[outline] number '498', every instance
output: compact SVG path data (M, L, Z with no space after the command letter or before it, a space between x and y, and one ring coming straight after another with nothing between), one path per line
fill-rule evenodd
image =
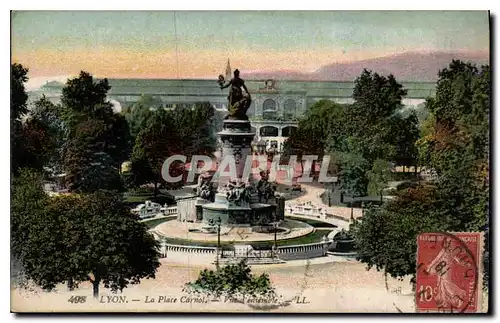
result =
M86 296L71 296L68 300L68 302L73 303L85 303L86 301Z

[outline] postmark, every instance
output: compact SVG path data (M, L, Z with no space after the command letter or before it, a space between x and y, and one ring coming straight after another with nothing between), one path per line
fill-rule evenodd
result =
M415 299L417 312L438 313L475 313L481 311L482 264L483 244L483 234L478 232L464 232L452 233L436 232L434 233L422 233L417 238L417 262Z

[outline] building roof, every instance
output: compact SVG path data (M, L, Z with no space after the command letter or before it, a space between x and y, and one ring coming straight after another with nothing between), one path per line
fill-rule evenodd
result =
M108 94L115 95L138 94L163 95L190 95L219 96L227 94L218 87L215 77L213 80L209 79L108 79L111 89ZM276 81L275 88L279 93L291 93L306 92L307 96L318 97L351 97L354 86L354 82L317 81L290 81ZM401 84L408 90L407 98L425 98L435 93L436 84L429 82L405 82ZM250 92L265 92L265 80L250 80L245 82Z
M111 96L141 95L166 96L171 96L175 102L175 97L193 96L212 97L224 97L228 95L228 90L221 90L218 85L215 76L214 79L146 79L130 78L124 79L112 78L108 79L111 88L108 93ZM265 84L266 80L247 80L245 83L251 93L257 93L304 94L309 97L324 98L351 98L354 87L354 81L302 81L280 80L276 81L273 90L266 89ZM403 87L408 90L407 99L424 99L435 94L436 83L432 82L402 82ZM61 91L65 84L56 81L52 81L43 85L39 90L50 92Z

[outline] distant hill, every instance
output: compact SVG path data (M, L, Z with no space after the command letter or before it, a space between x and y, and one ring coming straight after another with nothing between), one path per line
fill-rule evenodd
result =
M391 73L400 81L425 81L432 82L437 80L438 71L448 66L453 59L459 59L465 61L470 61L479 65L489 63L489 52L428 52L424 53L416 52L405 53L370 59L344 63L334 63L326 65L311 73L302 73L299 71L274 71L249 73L245 73L246 79L265 79L270 78L288 80L306 80L329 81L352 81L359 76L364 68L374 71L380 74L387 75Z

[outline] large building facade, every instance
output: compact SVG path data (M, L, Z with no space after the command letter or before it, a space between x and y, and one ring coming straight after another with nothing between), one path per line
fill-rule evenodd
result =
M321 100L329 100L342 104L353 103L352 95L355 82L316 81L270 80L249 80L244 81L252 97L252 104L247 112L256 133L256 140L266 142L267 149L273 147L280 151L285 140L297 126L297 119L304 114L307 108ZM215 78L213 80L195 79L108 79L111 89L108 93L109 100L118 111L123 107L132 105L140 99L142 95L151 95L161 102L164 108L189 107L200 102L210 102L217 110L227 111L227 104L228 89L221 90ZM401 82L408 93L403 102L406 106L416 107L424 103L427 97L434 95L436 83L416 82L409 83ZM43 95L53 102L59 102L64 84L56 82L49 82L37 90L29 93L30 101L36 100ZM230 70L229 61L224 74L227 79Z

